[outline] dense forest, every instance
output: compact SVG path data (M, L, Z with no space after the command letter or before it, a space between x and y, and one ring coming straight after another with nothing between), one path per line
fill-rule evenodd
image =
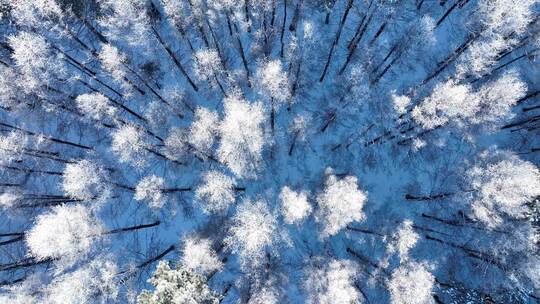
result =
M540 1L533 0L0 0L0 303L28 304L105 303L169 304L230 303L397 304L540 303L540 97Z

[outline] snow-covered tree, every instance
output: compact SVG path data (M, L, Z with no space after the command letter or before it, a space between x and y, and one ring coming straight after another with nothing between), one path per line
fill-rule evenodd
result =
M394 236L395 242L389 244L388 251L391 253L398 252L399 257L402 262L407 260L409 251L413 248L419 239L419 235L413 230L413 223L409 220L405 220L400 226L396 232Z
M322 225L322 236L331 236L336 234L347 225L355 221L359 221L364 220L365 216L362 210L368 196L358 188L358 182L356 177L352 176L347 176L341 179L332 174L327 177L324 191L317 196L317 201L319 209L316 214L316 218Z
M286 73L282 70L282 64L280 60L273 60L269 61L259 68L257 72L258 82L261 88L262 93L274 99L278 104L287 102L290 97L288 77Z
M128 60L126 55L121 53L117 48L109 44L103 44L99 53L98 56L104 69L111 74L116 81L123 81L125 78L127 73L125 65L126 65Z
M195 115L195 119L189 130L189 142L197 151L197 152L209 154L211 150L218 132L219 120L217 113L211 111L205 108L200 107L196 109Z
M307 194L306 192L295 192L286 186L282 188L280 194L280 198L282 206L281 209L285 222L289 224L298 223L307 217L312 212L312 208L308 201Z
M271 214L264 201L257 201L245 200L237 209L236 213L232 220L233 224L230 228L225 242L232 252L239 255L243 266L248 269L261 264L265 254L278 239L277 222L275 216Z
M258 103L250 103L238 97L232 97L224 98L224 117L219 126L219 133L221 137L218 153L219 160L230 168L233 173L240 177L254 177L257 169L261 160L261 155L264 145L264 134L262 128L262 124L264 120L264 113L262 104Z
M0 164L4 165L8 165L13 162L19 160L21 157L25 147L26 137L18 132L11 132L4 136L0 136Z
M195 55L194 65L194 69L195 75L198 79L208 81L212 83L216 82L217 77L222 73L221 60L217 51L213 49L205 49L197 51Z
M460 127L468 126L472 124L484 124L489 127L491 123L496 123L511 116L510 113L511 107L521 98L525 96L526 86L515 73L509 72L502 76L497 80L486 84L480 88L477 92L472 92L470 86L458 83L454 80L449 80L442 84L438 84L434 89L430 96L424 100L412 110L412 118L425 129L433 129L445 125L451 121Z
M278 291L270 286L263 286L263 287L259 289L252 294L249 299L249 304L275 304L280 303L280 299Z
M184 264L175 268L162 263L152 283L156 288L140 295L140 303L253 303L468 302L527 303L540 298L538 268L540 171L538 52L540 47L537 0L372 1L336 0L283 1L269 0L0 0L0 131L0 303L135 303L151 271L161 261L175 257ZM224 296L215 296L208 284Z
M118 291L118 285L115 281L115 274L118 272L115 264L109 260L98 258L87 265L73 272L62 275L56 278L48 287L46 291L45 302L53 304L72 303L79 303L83 304L96 303L108 303L117 299Z
M168 158L173 159L181 159L186 153L188 149L188 133L186 129L180 128L173 128L169 133L167 137L164 142L165 148L165 154Z
M93 93L91 94L85 94L79 95L76 99L77 105L80 111L95 120L100 120L109 117L114 117L116 113L117 109L113 107L107 97L100 93Z
M510 155L504 159L493 163L489 162L483 165L473 167L469 172L468 176L471 186L474 190L472 207L475 217L490 226L494 227L502 223L504 215L514 218L522 218L526 209L526 204L540 195L540 172L536 166L529 162L524 161L513 155Z
M22 201L22 197L20 194L11 192L5 192L1 194L0 195L0 208L2 209L7 210L15 206L21 199Z
M188 20L184 20L188 14L186 14L186 10L188 10L188 4L181 0L163 0L163 9L166 16L170 19L172 23L178 26L183 24Z
M98 165L88 160L84 159L77 162L67 164L63 173L63 178L62 187L65 193L69 196L79 200L105 199L109 195L110 187L106 181L107 175L106 171Z
M463 124L462 121L473 117L479 109L480 100L473 94L471 94L471 89L469 86L456 83L454 80L449 80L436 86L430 96L423 101L420 105L414 107L412 114L413 119L425 129L430 129L447 124L450 120L455 121L459 124Z
M147 201L151 208L161 208L167 202L162 192L165 187L165 180L159 176L151 175L140 180L135 189L135 193L134 198L139 201Z
M119 159L123 162L131 164L136 167L144 167L147 163L146 157L148 154L147 145L144 136L143 131L139 128L133 125L124 125L116 130L112 135L112 139L111 150L118 155Z
M480 27L483 35L469 47L466 53L457 67L458 75L468 75L466 74L481 75L489 71L490 67L497 63L498 56L518 43L517 35L522 34L533 19L533 9L535 2L534 0L521 0L517 1L505 0L485 0L479 1L476 21L480 23Z
M407 107L410 105L411 101L410 97L397 95L393 91L392 96L394 108L398 115L405 114L407 111Z
M209 239L193 238L187 238L183 240L182 257L181 261L184 266L190 269L195 270L203 274L208 274L219 270L223 267L223 263L219 259L216 253L211 246L211 242Z
M204 277L181 265L173 269L166 261L160 261L153 276L149 281L156 289L152 292L145 290L137 297L137 303L142 304L156 304L179 303L191 303L189 304L201 303L218 304L220 301L220 297L208 287L207 283Z
M114 0L99 0L100 6L103 11L108 13L107 18L102 18L99 20L101 24L106 30L105 34L109 38L116 41L121 40L133 45L148 43L146 39L150 33L149 27L150 23L149 17L146 11L147 2L144 0L122 0L118 1Z
M211 171L204 173L202 182L195 192L199 205L205 213L220 212L225 211L235 200L235 182L233 178L217 171Z
M62 205L53 208L50 212L38 216L33 227L26 236L26 242L30 250L31 255L39 260L62 258L68 263L85 257L91 250L95 240L102 233L103 229L100 223L92 214L89 209L81 205L69 206Z
M64 67L60 60L59 55L53 51L49 43L42 37L37 34L29 32L20 32L18 35L9 37L9 45L13 50L12 57L21 76L20 80L25 84L23 87L26 93L41 89L42 86L50 85L57 77L61 77L63 73Z
M357 265L351 261L347 260L338 260L332 259L321 267L313 267L307 275L305 286L308 292L307 303L315 303L328 304L333 303L340 304L361 303L362 296L355 286L355 280L357 276Z
M485 85L476 92L477 98L480 102L479 106L479 110L472 122L475 124L483 124L488 126L492 124L496 126L512 117L512 108L516 103L519 100L525 96L527 91L527 87L515 72L511 71L511 72L506 73L498 79Z
M426 265L414 262L410 262L402 265L393 272L388 283L388 287L391 297L391 302L394 304L429 304L434 302L432 291L435 280L434 276L428 271Z
M19 23L31 26L38 26L47 19L52 19L61 18L63 14L63 11L58 1L52 0L12 0L10 4L11 12L10 12Z

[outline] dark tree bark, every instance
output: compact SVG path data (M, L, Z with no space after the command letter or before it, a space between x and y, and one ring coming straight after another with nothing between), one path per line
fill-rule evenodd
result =
M354 0L348 0L343 17L342 17L338 31L336 34L335 38L331 46L325 66L319 80L319 82L323 82L326 75L331 62L335 47L339 42L339 41L343 27L345 23L350 10L352 7Z
M187 73L187 72L170 48L166 45L159 34L155 29L156 28L152 27L153 32L158 41L163 48L164 48L166 52L178 68L182 74L186 79L194 91L198 92L198 87Z

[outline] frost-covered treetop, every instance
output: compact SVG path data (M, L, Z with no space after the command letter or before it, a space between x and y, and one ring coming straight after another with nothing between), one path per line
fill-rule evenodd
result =
M510 116L511 107L521 98L525 95L526 90L526 86L515 73L509 72L493 82L487 84L482 87L476 92L471 92L470 86L458 83L454 80L449 80L442 84L438 84L434 89L430 96L412 110L412 118L425 129L431 129L442 126L452 121L458 126L468 126L476 124L484 124L489 126L489 123L496 123Z
M142 130L136 126L132 125L124 125L113 133L111 148L112 152L118 155L119 159L123 162L129 163L136 167L142 167L147 165L146 155L148 154L145 148L146 146Z
M20 81L24 81L24 86L22 86L28 93L34 90L39 90L43 85L47 85L54 79L62 74L63 66L59 58L61 55L53 52L50 45L42 36L29 32L21 32L16 35L10 36L8 40L9 47L13 49L12 59L17 66L21 77Z
M434 303L432 292L434 281L433 275L427 270L425 265L414 262L403 264L392 273L391 278L388 284L391 296L391 302L394 304L427 304Z
M278 238L278 233L276 225L276 219L274 215L270 213L266 204L262 201L255 201L245 200L239 207L236 214L233 218L233 223L228 232L225 242L232 251L239 254L242 263L247 270L254 265L261 264L265 255L265 251L271 249L273 244L277 242Z
M121 81L127 76L127 72L125 67L127 63L127 56L121 53L117 48L110 44L103 44L99 53L98 56L104 69L110 73L116 81Z
M161 177L153 175L142 178L136 186L134 198L139 201L147 201L152 208L161 208L166 202L163 196L162 191L165 187L165 180Z
M198 107L195 112L195 120L190 127L189 138L189 142L196 150L204 155L210 152L213 146L216 137L218 133L219 119L218 115L214 112L202 107Z
M502 216L506 215L515 218L519 218L523 216L527 209L525 204L534 201L540 194L540 172L536 166L529 162L521 160L515 156L512 155L507 158L494 163L488 163L481 166L476 166L470 170L469 175L471 187L474 189L474 201L472 205L475 216L480 220L491 226L495 226L502 223Z
M77 105L81 112L88 115L91 119L98 120L98 121L104 118L114 116L116 112L116 108L112 107L107 97L100 93L93 93L91 94L87 94L79 95L76 99Z
M189 238L184 239L184 246L182 250L182 264L186 267L204 274L209 274L209 273L221 270L223 264L214 251L211 246L211 242L209 239Z
M102 233L103 229L100 223L96 220L88 209L81 205L76 206L59 206L54 208L50 213L42 214L37 218L34 226L28 233L26 237L26 242L30 250L31 255L39 260L64 258L68 261L74 261L84 257L91 250L95 240Z
M260 161L264 143L264 134L261 126L265 117L262 104L258 102L251 104L239 97L232 96L223 100L224 108L224 117L219 126L219 132L221 139L217 153L220 161L228 166L233 173L240 177L254 177Z
M171 268L167 262L161 261L157 266L157 270L149 281L155 288L155 292L150 292L146 290L138 296L137 303L142 304L155 304L178 303L194 304L199 303L218 304L220 299L206 284L205 278L201 275L196 273L191 270L180 265L175 269Z
M196 190L195 194L203 211L207 213L225 211L229 205L235 201L235 183L234 179L217 171L204 172L203 181Z
M308 279L305 283L307 289L311 290L310 297L307 302L315 304L316 303L327 304L334 303L339 304L360 303L362 299L360 292L355 288L356 270L357 265L350 261L346 260L332 260L326 265L312 269L308 275Z
M395 243L389 245L389 252L392 253L397 252L401 261L406 261L408 258L409 251L415 246L419 239L419 235L413 230L413 223L409 220L405 220L402 224L398 229L394 235Z
M322 228L323 236L329 236L334 235L351 223L355 221L361 221L364 219L363 206L367 199L367 194L358 189L358 182L357 178L353 176L349 176L339 179L334 175L329 175L326 181L324 191L317 196L317 201L319 209L316 216L318 221L322 224Z
M48 295L48 303L54 304L71 303L79 303L83 304L98 303L105 303L116 300L118 295L118 285L115 281L115 275L118 271L115 264L109 260L99 258L92 261L87 265L71 273L60 276L53 281L46 292Z
M283 70L281 61L277 60L273 60L266 63L257 70L258 77L260 82L261 90L269 96L274 99L279 103L283 103L289 100L291 96L289 90L287 74Z
M63 190L68 196L81 200L103 199L108 196L110 188L106 180L107 174L105 170L98 165L91 161L83 159L77 162L67 164L64 170L62 186Z
M307 193L303 192L296 192L285 186L280 193L280 197L282 204L282 213L284 217L285 222L289 224L297 223L302 221L306 216L309 216L312 211L312 208L307 198Z

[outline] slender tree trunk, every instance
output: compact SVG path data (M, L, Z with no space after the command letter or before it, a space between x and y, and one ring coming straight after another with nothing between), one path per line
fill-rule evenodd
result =
M295 74L294 82L292 87L291 92L292 97L293 97L297 94L296 93L298 86L300 76L301 68L303 62L302 58L298 63ZM289 103L288 110L290 111L291 106L289 101Z
M388 71L397 61L400 58L397 56L395 57L394 57L390 63L385 67L383 71L376 76L374 80L371 81L372 84L375 84L379 82L380 80Z
M361 40L373 16L372 12L366 21L366 15L364 15L359 25L358 26L354 36L353 37L349 42L347 47L349 50L345 63L344 63L339 72L338 75L340 75L345 71L347 67L354 55L356 51L357 47ZM369 11L369 6L368 9ZM366 22L364 23L365 20Z
M16 237L6 241L0 241L0 246L2 246L10 244L24 240L24 237L23 236L20 236Z
M436 194L427 196L419 196L408 194L405 195L405 199L408 200L419 201L438 200L446 198L450 196L458 195L458 194L470 192L474 191L476 190L467 190L465 191Z
M385 235L378 232L372 231L373 230L359 228L353 227L349 225L345 227L347 228L345 229L352 231L357 232L374 235L381 237L385 237Z
M274 100L272 96L271 98L271 113L270 117L271 129L273 136L275 132L275 109Z
M383 32L388 24L386 20L379 28L375 35L374 36L369 42L370 47L371 46Z
M270 25L273 29L274 26L276 13L276 0L272 0L272 8L271 21Z
M152 258L147 260L140 264L135 267L140 268L141 268L145 267L150 264L159 260L166 256L166 255L174 250L175 250L175 246L173 244L166 249L160 253L160 254Z
M27 168L20 168L11 166L1 165L0 164L0 168L3 168L15 171L23 172L27 174L31 174L33 173L51 175L62 176L63 174L63 172L51 171L42 170L38 170Z
M244 52L244 48L241 41L239 33L236 34L236 39L238 44L238 48L240 53L243 65L244 68L246 73L247 83L248 87L251 87L251 74L249 69L247 60Z
M465 252L467 256L476 259L483 261L492 265L496 267L504 270L505 268L503 264L492 256L483 252L470 248L450 242L446 241L427 235L425 235L424 238L453 248L459 249Z
M229 33L229 34L232 38L233 34L232 23L230 17L229 12L227 12L226 15L227 22Z
M198 88L191 78L187 73L187 72L170 48L166 45L159 34L153 26L152 28L153 32L155 36L160 44L165 50L169 56L172 60L193 89L193 90L197 92Z
M465 42L462 44L450 54L441 62L437 66L436 70L429 75L422 81L421 86L427 83L436 77L443 71L452 63L463 53L467 50L470 46L480 35L481 31L474 33L469 35Z
M323 82L329 68L334 51L335 48L339 41L343 27L345 23L350 10L352 7L354 0L348 0L345 10L344 14L340 23L338 31L336 34L335 38L331 46L325 66L319 80L319 82Z
M287 17L287 0L284 0L283 12L283 16L282 25L280 33L280 57L283 58L284 56L284 41L285 29Z
M0 271L8 271L18 269L27 268L35 266L52 262L55 259L51 259L37 260L33 258L26 258L22 260L12 263L4 264L0 264Z
M439 27L442 23L452 12L455 8L459 6L460 8L464 6L470 0L456 0L454 4L449 8L445 11L445 12L439 19L436 23L436 24L435 28Z
M294 135L292 140L291 143L288 153L289 156L292 156L294 148L295 148L296 142L299 135L299 131L296 131Z
M296 31L297 24L299 20L301 11L301 7L303 3L303 0L299 0L295 8L291 22L289 26L289 31L294 32Z
M384 268L373 262L368 258L357 251L352 249L351 247L347 247L346 250L346 251L354 257L366 264L381 271L382 271L382 273L388 276L391 274Z
M17 279L11 281L3 280L5 281L0 281L0 287L3 286L11 286L16 284L19 283L23 282L28 277L24 276Z
M99 32L97 30L87 19L82 17L75 14L78 19L97 37L101 42L106 44L109 43L107 39Z
M161 191L165 193L182 192L188 192L192 191L192 188L190 187L186 187L188 188L169 188L161 189Z
M161 223L159 220L149 224L144 224L133 226L115 229L104 232L103 235L113 234L127 232L137 230L154 227L160 225Z

